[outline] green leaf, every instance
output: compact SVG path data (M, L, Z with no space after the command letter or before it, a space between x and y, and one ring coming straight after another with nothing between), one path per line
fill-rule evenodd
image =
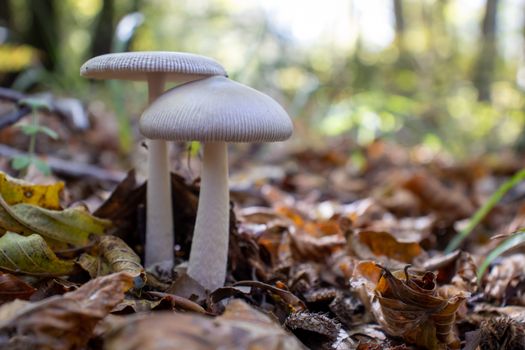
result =
M17 126L22 132L24 134L30 136L38 134L40 126L39 125L29 124L22 124Z
M51 175L51 169L47 162L43 160L38 158L34 158L33 161L34 164L37 169L44 175Z
M99 236L105 233L105 230L112 225L110 221L98 218L93 216L82 206L70 208L60 211L44 209L38 206L23 203L10 206L0 196L0 206L13 219L26 229L22 233L28 229L45 237L56 241L68 243L78 246L85 246L91 243Z
M483 219L490 211L504 196L508 191L525 179L525 169L522 169L501 185L490 197L481 208L478 209L470 219L466 227L458 234L452 240L445 249L444 253L448 254L457 249L465 239L469 236L472 231Z
M59 135L53 130L45 126L39 126L39 132L41 132L45 134L52 139L56 140L57 139L59 138Z
M52 107L48 100L42 98L38 98L30 97L19 100L18 104L22 106L27 106L31 108L33 110L46 110L51 111Z
M32 160L30 156L23 155L19 155L12 158L11 165L15 170L21 170L26 168L30 165L31 161Z
M481 280L485 272L493 261L498 257L509 250L514 248L525 243L525 229L522 229L513 235L502 242L495 248L491 251L482 263L479 268L477 275L478 281L482 281Z
M53 275L57 276L70 274L74 271L75 263L70 260L60 260L47 245L45 241L41 236L34 234L26 237L12 232L8 232L0 238L0 268L6 270L15 272L39 275Z

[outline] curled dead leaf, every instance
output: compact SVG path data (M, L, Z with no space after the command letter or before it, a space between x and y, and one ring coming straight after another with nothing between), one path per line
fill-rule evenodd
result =
M142 288L146 280L146 275L142 266L138 255L121 239L115 236L105 235L100 238L98 245L92 250L91 254L85 253L78 258L78 264L89 273L92 278L118 272L125 272L134 277L135 288Z
M409 272L407 267L404 271L391 272L383 267L382 274L374 290L378 305L373 310L378 321L389 334L402 337L408 342L430 349L459 348L459 341L453 331L453 327L457 311L470 293L454 290L455 294L440 292L435 282L436 276L431 272Z
M96 324L110 312L124 297L124 293L132 287L132 277L124 273L119 273L92 280L75 291L34 303L16 301L3 305L0 309L0 349L43 349L68 350L84 348L91 336Z
M12 274L0 272L0 304L17 299L27 299L36 292L36 289L22 280Z

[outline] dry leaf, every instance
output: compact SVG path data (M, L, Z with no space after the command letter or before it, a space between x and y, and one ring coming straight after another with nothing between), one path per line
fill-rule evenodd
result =
M279 324L277 324L267 316L239 300L233 300L226 308L225 313L216 319L194 314L158 313L129 318L127 324L119 327L108 334L104 343L106 350L164 350L173 349L196 350L221 349L244 350L286 350L305 349L303 345L292 335L286 333Z
M40 349L67 350L82 349L88 342L97 323L109 313L113 307L124 298L124 293L132 287L132 277L124 273L119 273L92 280L75 291L59 296L52 297L39 302L33 303L17 301L6 304L0 307L0 349L12 350L19 349Z
M85 253L80 256L78 260L78 264L89 273L92 278L118 272L125 272L134 277L135 288L141 288L144 284L146 280L146 275L140 261L140 257L121 239L115 236L105 235L100 238L97 246L91 252L91 254Z
M466 195L456 189L452 189L445 186L437 179L428 173L424 172L420 172L415 174L405 183L405 187L417 195L423 204L435 211L442 216L450 217L457 220L468 217L474 212L474 206Z
M29 299L29 297L35 293L36 289L17 277L8 273L0 273L0 304L11 301L15 299Z
M393 273L383 268L383 273L376 286L375 291L378 304L374 310L377 320L389 334L402 337L408 342L431 349L459 348L459 341L452 330L458 308L462 305L469 293L459 292L453 295L440 295L435 282L435 275L431 272L411 273L407 269Z
M401 242L389 233L385 232L365 231L360 231L357 236L360 242L370 249L371 252L376 256L385 256L391 259L407 263L412 263L415 258L420 255L423 251L418 243L412 242Z
M22 203L32 204L44 208L56 210L60 209L59 196L64 187L64 182L59 182L49 185L38 185L10 177L6 174L0 171L0 194L9 205L12 205Z

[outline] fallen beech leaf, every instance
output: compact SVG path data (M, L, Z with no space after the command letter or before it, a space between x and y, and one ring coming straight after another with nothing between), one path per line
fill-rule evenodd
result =
M367 246L374 255L379 256L383 256L403 262L410 263L423 252L419 244L414 242L400 242L393 236L389 233L385 232L365 231L358 232L358 240Z
M336 223L330 222L332 223L307 223L305 226L305 230L299 229L290 229L290 235L291 241L290 247L293 257L297 260L305 260L322 261L337 251L343 248L346 244L346 239ZM322 231L323 229L328 230L333 230L326 235L323 235Z
M4 305L0 309L0 349L43 349L64 350L83 349L90 338L97 323L109 313L124 297L124 293L132 287L132 277L124 273L119 273L92 280L74 291L59 296L52 297L36 303L22 302L18 300Z
M280 325L276 323L266 315L254 309L240 300L234 300L226 306L226 310L223 315L215 318L192 314L160 313L131 317L125 325L117 326L113 331L108 333L104 342L105 350L160 350L170 349L203 350L212 349L255 350L259 349L272 350L293 350L305 348L294 336L286 333Z
M59 182L49 185L38 185L10 177L6 174L0 171L0 194L9 205L21 203L33 204L43 208L52 209L56 210L60 209L59 196L64 187L64 182Z
M118 272L125 272L134 277L135 288L140 288L144 285L146 278L145 272L140 262L140 257L121 239L115 236L105 235L100 238L98 245L93 250L93 254L83 253L78 260L78 264L89 273L92 278Z
M140 262L140 257L121 239L115 236L104 235L100 238L99 245L100 253L110 266L112 272L124 272L134 277L135 288L140 288L144 285L146 277L144 270Z
M513 280L518 280L525 270L525 254L519 253L507 256L492 267L492 268L485 278L486 284L484 290L485 294L489 299L501 302L508 301L509 297L512 298L509 292L512 288L512 284ZM522 290L520 294L524 294Z
M402 337L408 342L430 349L443 349L447 347L455 349L459 348L459 341L452 330L457 309L461 306L470 293L460 292L453 295L440 295L435 282L435 276L432 272L418 273L410 273L406 267L404 271L391 272L383 268L383 273L375 288L375 292L379 308L374 309L377 320L390 335ZM404 280L399 278L404 275Z
M92 242L95 237L103 234L107 228L111 227L111 222L107 220L97 218L91 215L84 206L79 206L62 210L50 210L33 205L23 203L10 206L0 196L0 205L4 211L16 221L21 227L13 232L22 233L26 233L28 229L45 237L55 241L63 242L72 244L76 246L85 246Z
M57 257L49 247L45 241L40 235L35 234L25 237L12 232L8 232L0 238L0 268L9 271L38 275L67 275L74 271L74 262L70 260L62 260Z
M88 272L91 278L95 278L101 276L107 275L111 273L111 268L107 262L103 259L99 257L94 256L88 253L81 254L77 260L78 265L83 269Z
M405 183L405 187L414 193L421 201L425 206L430 208L442 216L450 217L453 219L460 219L468 217L474 212L474 206L466 195L456 189L452 189L445 186L436 178L426 172L417 172Z
M17 277L8 273L0 273L0 304L17 299L28 299L34 292L35 294L36 289Z

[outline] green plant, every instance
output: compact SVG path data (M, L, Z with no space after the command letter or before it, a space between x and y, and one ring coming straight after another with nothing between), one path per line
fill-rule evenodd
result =
M525 243L525 228L522 228L506 239L502 241L499 245L490 252L480 266L477 273L478 282L479 284L485 272L493 261L498 257L504 253Z
M53 130L45 126L39 124L37 112L40 110L51 110L51 108L45 100L36 98L27 98L19 101L19 104L23 106L28 106L31 110L31 123L27 124L21 124L16 126L26 135L30 137L28 150L27 154L23 154L14 156L11 161L11 166L16 170L27 172L27 169L32 165L34 165L38 171L45 175L49 175L51 172L50 168L46 161L38 157L35 152L36 140L38 134L44 134L53 139L58 139L58 134Z
M525 179L525 169L522 169L515 174L510 179L505 182L494 192L483 206L478 209L470 219L466 227L450 242L445 250L445 254L448 254L458 248L465 239L469 236L472 231L483 219L490 211L503 197L508 191Z

